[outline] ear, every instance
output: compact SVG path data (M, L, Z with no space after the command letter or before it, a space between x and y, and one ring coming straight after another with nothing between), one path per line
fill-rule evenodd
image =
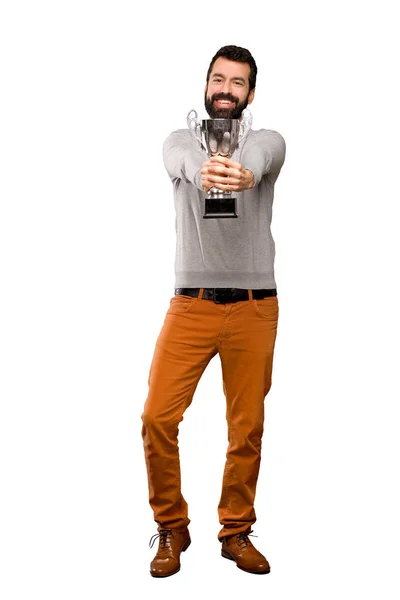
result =
M251 104L254 98L255 92L255 88L250 92L248 100L248 104Z
M206 93L207 92L208 84L206 81L205 90L204 88L204 93Z

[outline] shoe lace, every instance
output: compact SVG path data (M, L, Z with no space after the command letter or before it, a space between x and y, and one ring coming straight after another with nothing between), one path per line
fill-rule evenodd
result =
M160 545L163 549L164 548L169 546L169 541L168 537L170 536L174 537L171 529L161 529L158 533L153 535L150 540L149 545L150 549L154 544L157 538L161 539L160 540Z
M251 536L252 531L254 530L250 530L248 533L244 532L242 532L238 534L237 535L236 543L241 547L252 545L251 541L248 538L249 535L252 537L259 537L255 535Z

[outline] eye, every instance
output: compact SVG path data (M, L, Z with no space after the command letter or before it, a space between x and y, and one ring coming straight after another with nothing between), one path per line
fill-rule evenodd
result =
M213 80L213 82L218 82L222 81L222 79L217 77L214 77Z

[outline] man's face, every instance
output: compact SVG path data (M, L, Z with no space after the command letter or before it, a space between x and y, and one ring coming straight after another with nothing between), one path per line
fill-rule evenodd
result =
M211 71L208 83L205 88L205 107L210 118L240 118L242 111L253 101L255 90L249 91L249 86L250 64L244 63L229 60L223 57L219 57L215 62Z

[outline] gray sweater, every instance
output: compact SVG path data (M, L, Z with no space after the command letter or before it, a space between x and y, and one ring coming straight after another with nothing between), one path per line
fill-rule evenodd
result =
M208 160L208 156L193 139L188 129L181 129L170 134L164 143L163 150L164 163L173 184L176 216L175 223L176 232L175 287L214 287L253 289L276 288L274 273L275 245L271 232L272 209L275 183L285 159L286 145L283 136L274 130L251 130L246 138L240 144L231 158L254 173L255 183L253 189L232 193L236 199L238 218L218 218L204 219L205 194L202 187L200 170L204 161Z

